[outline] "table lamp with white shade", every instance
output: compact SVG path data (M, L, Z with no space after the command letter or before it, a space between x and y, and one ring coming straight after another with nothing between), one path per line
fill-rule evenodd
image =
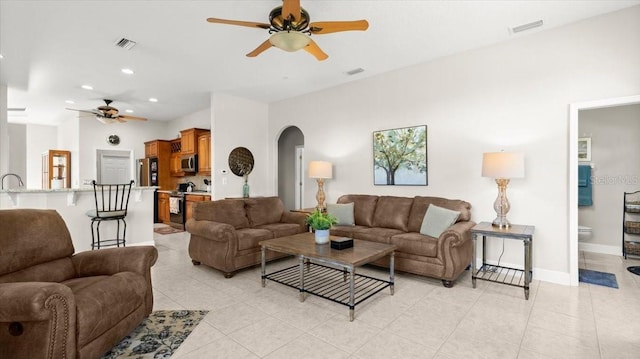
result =
M326 179L332 179L332 165L330 162L322 161L311 161L309 164L309 177L317 179L318 186L318 190L316 195L317 205L317 209L323 212L326 210L325 199L325 194L323 188L325 178Z
M522 153L493 152L495 153L483 153L482 176L487 177L494 178L498 186L498 196L494 202L494 206L497 216L492 224L497 227L502 228L508 228L510 224L506 217L507 214L510 209L510 204L506 195L506 189L511 178L524 178L524 157Z

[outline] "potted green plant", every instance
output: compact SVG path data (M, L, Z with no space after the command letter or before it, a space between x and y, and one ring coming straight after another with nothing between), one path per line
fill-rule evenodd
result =
M313 213L307 216L306 222L310 227L314 229L315 233L315 240L317 244L325 244L329 242L329 231L332 225L337 223L337 218L316 208Z

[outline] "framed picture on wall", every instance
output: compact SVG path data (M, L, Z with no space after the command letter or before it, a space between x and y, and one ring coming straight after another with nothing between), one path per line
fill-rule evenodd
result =
M578 160L583 162L587 162L591 161L591 138L586 137L584 138L579 138L578 141Z
M373 133L373 155L374 185L419 185L424 186L428 185L427 154L427 125L378 131Z

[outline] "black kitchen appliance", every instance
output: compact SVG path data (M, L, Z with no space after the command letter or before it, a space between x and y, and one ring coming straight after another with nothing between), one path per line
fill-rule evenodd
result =
M180 229L184 229L185 215L185 203L184 192L171 192L169 196L170 204L170 225Z

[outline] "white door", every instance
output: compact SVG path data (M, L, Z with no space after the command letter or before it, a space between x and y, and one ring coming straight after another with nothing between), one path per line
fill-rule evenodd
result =
M99 165L98 182L108 184L127 183L132 179L131 166L131 159L128 152L123 153L103 152L99 154Z

